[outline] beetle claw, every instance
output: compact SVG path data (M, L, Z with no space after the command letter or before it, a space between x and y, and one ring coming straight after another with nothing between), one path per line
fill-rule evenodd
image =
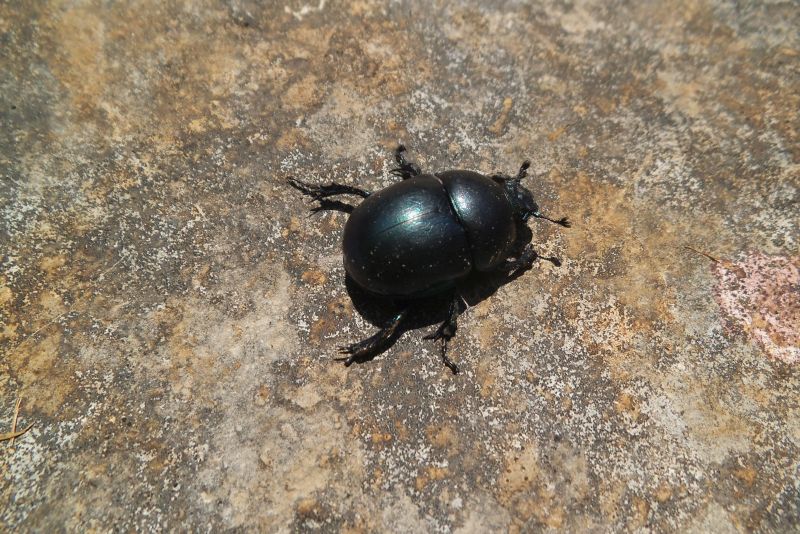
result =
M344 362L345 367L349 367L357 358L357 354L352 345L350 346L344 346L338 347L339 354L346 354L350 356L335 357L334 360Z

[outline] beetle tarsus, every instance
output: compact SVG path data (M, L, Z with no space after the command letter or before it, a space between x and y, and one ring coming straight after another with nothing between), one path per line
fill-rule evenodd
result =
M566 228L571 228L571 223L567 217L563 217L560 219L553 219L537 212L532 214L534 217L546 220L559 225Z
M447 319L440 325L434 333L424 336L423 339L437 340L441 340L441 355L443 363L456 375L459 371L458 366L450 360L447 355L447 347L450 340L455 336L457 329L457 319L460 311L459 306L461 297L459 296L452 299L449 307Z
M339 354L349 354L349 357L336 358L337 361L344 361L345 366L350 366L352 363L366 359L370 356L373 356L386 346L398 332L398 328L406 316L409 311L403 310L395 316L390 324L364 340L348 345L339 347Z
M395 151L395 159L398 165L398 167L391 170L390 173L403 179L404 180L421 174L421 169L415 164L407 161L405 157L406 147L402 144L400 144Z
M551 257L543 256L537 253L529 243L523 250L518 258L511 260L507 260L505 267L508 271L510 276L515 277L530 269L535 261L539 259L551 262L554 266L559 267L562 263L560 259L553 256Z
M459 373L459 369L457 365L451 361L447 355L448 338L442 338L441 349L441 355L443 363L449 368L454 375Z

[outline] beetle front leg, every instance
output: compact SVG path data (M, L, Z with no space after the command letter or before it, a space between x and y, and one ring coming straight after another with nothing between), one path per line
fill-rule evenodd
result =
M451 370L453 374L458 374L459 370L458 366L451 361L447 355L447 347L450 340L454 337L457 330L457 320L459 313L459 304L460 298L454 297L450 304L447 318L434 333L426 336L422 339L427 339L436 340L441 339L441 356L444 364Z
M383 349L396 334L400 325L408 313L408 308L399 313L394 317L389 325L381 329L376 333L368 338L356 343L345 346L339 347L340 354L348 354L351 356L344 358L337 358L338 361L344 361L346 367L357 361L365 359L378 353Z
M394 156L399 167L395 168L390 171L393 175L400 177L404 180L421 174L421 169L415 164L407 161L405 157L406 148L404 145L400 144L395 151Z
M511 276L516 276L531 268L534 262L538 259L546 260L552 263L556 266L561 266L561 261L555 257L547 257L539 255L530 244L527 244L518 258L511 260L507 260L505 264L503 264L503 268L507 270Z
M530 214L530 216L546 220L564 227L569 228L571 227L571 223L567 217L563 217L557 220L549 217L542 214L538 211Z

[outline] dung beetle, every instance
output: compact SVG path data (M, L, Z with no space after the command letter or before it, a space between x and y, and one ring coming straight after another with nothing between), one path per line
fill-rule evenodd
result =
M315 185L289 177L288 184L320 203L311 212L334 209L350 212L343 234L343 257L345 270L350 279L369 294L396 299L406 304L387 325L369 338L340 348L346 366L379 352L396 333L417 300L433 296L452 294L446 320L426 339L441 340L442 361L456 374L459 368L447 357L447 343L455 335L462 297L457 292L457 285L474 271L487 272L499 269L509 273L528 270L538 257L559 266L559 259L539 256L528 242L516 258L512 257L518 225L524 225L531 217L545 219L565 227L571 226L567 218L551 219L541 213L530 191L520 183L526 177L530 162L524 161L515 177L499 174L487 176L469 170L453 170L428 174L405 158L405 146L399 145L394 154L398 166L390 171L402 181L374 193L355 187L341 184ZM356 195L364 199L356 208L329 198L338 195Z

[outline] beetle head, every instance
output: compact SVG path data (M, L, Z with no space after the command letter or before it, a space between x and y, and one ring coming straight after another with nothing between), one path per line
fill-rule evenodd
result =
M539 208L535 201L531 192L526 187L521 184L522 179L527 176L527 171L530 165L530 161L525 161L522 165L516 177L509 177L496 174L493 178L504 186L506 195L512 206L516 217L524 223L532 216L539 215Z
M539 213L539 208L534 199L532 193L517 180L513 179L506 183L507 194L512 204L515 215L525 222L532 216Z
M538 206L534 200L532 193L525 187L521 185L521 179L525 177L529 162L526 161L522 166L517 176L513 178L504 177L498 175L493 178L503 185L505 189L506 195L512 206L515 216L524 223L531 217L544 219L567 228L572 225L566 216L560 219L553 219L541 213Z

